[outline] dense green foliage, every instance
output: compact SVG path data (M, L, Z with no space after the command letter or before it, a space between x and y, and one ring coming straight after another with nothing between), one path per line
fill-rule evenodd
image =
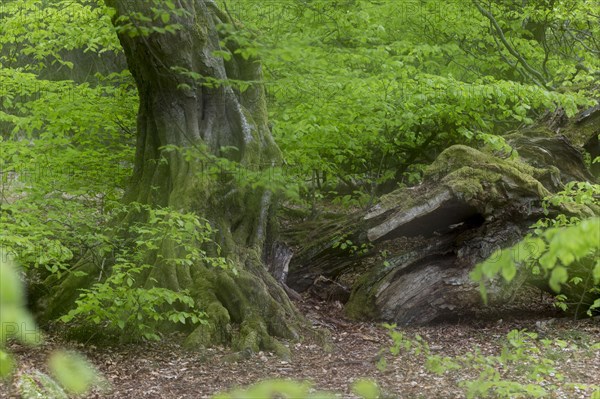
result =
M498 35L490 30L490 21L469 1L376 2L353 0L333 3L329 1L294 2L274 1L258 7L255 2L241 0L227 6L231 12L257 32L253 38L245 31L232 33L245 50L262 56L266 66L266 88L270 95L270 113L275 135L286 156L290 171L310 183L312 188L326 194L332 191L371 195L374 186L393 179L392 183L412 184L418 181L424 166L432 161L439 152L451 144L462 143L478 145L484 142L502 150L502 135L512 129L532 123L536 116L561 105L572 116L578 105L587 103L586 94L577 89L593 81L600 65L597 55L600 49L593 37L598 34L597 15L593 2L560 1L556 2L530 1L523 10L521 2L492 3L491 10L507 39L526 63L521 62L499 43ZM541 23L549 30L542 41L531 30ZM561 87L561 93L550 87ZM533 74L527 70L542 71Z
M509 282L516 276L518 271L524 269L535 277L541 275L553 291L559 294L563 285L578 286L579 290L570 290L571 296L561 294L557 296L557 305L564 310L572 310L577 316L585 312L590 316L595 309L600 308L600 217L594 217L582 220L577 216L569 216L560 214L552 218L544 218L535 224L531 233L515 246L497 251L484 262L476 267L471 274L473 280L481 282L482 295L486 298L485 282L498 276ZM600 193L600 186L587 183L569 183L563 191L546 199L544 205L547 209L550 205L559 206L566 211L575 212L571 215L584 214L587 206L597 206L597 198Z
M168 235L180 246L181 258L167 260L174 263L208 259L200 248L212 232L197 217L164 210L147 210L151 220L145 225L131 225L128 231L115 231L112 222L124 211L118 201L122 197L132 165L137 95L129 71L111 70L110 62L122 51L111 23L109 10L97 2L66 2L16 1L3 3L0 42L0 73L3 77L0 118L1 134L2 205L0 242L5 252L14 255L25 266L31 286L43 286L46 281L61 277L83 256L91 256L104 270L103 280L81 294L77 308L61 320L103 325L106 335L115 330L128 339L157 338L155 325L164 321L180 323L200 321L201 313L185 311L195 306L188 294L157 287L140 287L134 284L137 275L150 267L144 258L145 251ZM97 70L96 74L78 79L79 69L68 58ZM135 242L123 240L126 235L139 237ZM74 69L72 80L64 70ZM101 64L106 53L109 66ZM214 262L222 265L223 259L216 257ZM171 306L178 303L184 305L176 310ZM172 310L158 312L165 305ZM180 231L175 228L179 224L185 228Z
M113 231L109 228L95 237L99 245L93 253L103 259L113 258L114 264L105 279L88 289L83 289L74 309L60 319L65 322L75 320L82 324L93 324L101 326L104 334L109 335L116 333L123 339L133 339L142 338L158 340L159 326L168 322L185 324L187 321L193 324L203 322L203 313L194 309L195 303L186 291L177 292L161 287L157 280L150 277L151 286L139 286L138 275L151 272L155 259L150 258L151 251L162 247L165 242L173 243L172 256L161 259L168 267L176 268L181 266L202 263L216 267L226 268L231 267L224 258L219 257L219 247L215 257L209 256L205 249L207 243L211 243L214 231L208 222L200 219L195 214L183 214L166 208L154 209L146 205L132 203L120 210L125 216L132 210L147 213L147 222L120 226L118 230L125 228L127 231ZM114 237L135 237L134 241L114 239Z
M310 204L326 196L345 206L362 206L373 202L377 194L420 181L425 166L450 144L465 144L508 155L505 133L533 124L536 118L561 106L569 117L597 96L600 61L598 3L591 0L538 0L497 2L424 0L415 2L352 0L271 1L237 0L222 7L237 19L235 23L218 27L244 58L259 55L263 60L272 129L286 159L285 169L235 175L250 187L264 186ZM177 292L152 284L142 284L155 263L144 255L161 246L166 236L173 246L164 262L172 267L196 263L230 268L212 241L216 231L200 216L120 202L133 164L138 97L110 19L115 14L99 0L5 0L0 9L0 261L8 254L19 260L32 293L47 282L64 278L79 261L90 256L103 272L100 280L82 292L73 310L60 319L72 325L101 326L106 333L130 339L158 339L157 327L167 322L182 325L205 322L201 304L196 304L186 292ZM561 307L575 308L576 313L591 312L600 307L600 220L583 211L596 201L600 190L592 184L572 184L546 202L565 209L563 214L539 221L522 243L497 253L473 272L475 279L513 278L523 267L558 292L566 285L581 286L578 297L557 296ZM434 369L447 372L456 367L472 367L480 377L464 384L468 395L543 395L539 383L554 367L546 355L563 342L536 342L530 333L513 332L501 356L490 358L477 354L458 359L439 359L427 353L423 342L414 343L392 333L397 350L420 350ZM25 301L18 275L3 262L0 266L0 325L20 325L20 330L0 330L0 376L8 375L14 366L4 348L8 338L37 327L24 308ZM56 378L42 373L22 376L21 390L54 390L54 397L66 397L66 392L81 392L94 380L79 357L60 354L49 361ZM180 27L168 24L172 15L184 13L172 1L149 1L153 17L133 16L122 28L132 35L169 34ZM275 381L221 397L249 397L276 392L293 397L314 397L308 387ZM495 367L510 367L531 355L544 360L528 372L533 383L498 380ZM125 226L113 223L134 208L146 218ZM354 390L365 398L377 397L372 384L359 383ZM229 170L238 167L223 159L208 159L215 168ZM365 250L342 238L336 245L355 253ZM243 91L248 83L203 81L207 85L229 84ZM29 342L34 335L20 334L21 341Z
M119 50L116 37L102 8L92 8L89 3L55 2L50 6L38 1L15 2L3 2L0 36L0 72L2 76L0 122L2 186L1 221L4 227L0 240L6 251L13 253L27 269L36 269L35 277L42 280L50 274L61 274L85 251L97 245L94 236L110 216L110 203L121 197L133 156L133 142L136 95L129 72L113 71L86 76L91 82L66 79L64 69L73 68L73 63L65 60L69 50L78 55L93 53L97 59L101 53Z

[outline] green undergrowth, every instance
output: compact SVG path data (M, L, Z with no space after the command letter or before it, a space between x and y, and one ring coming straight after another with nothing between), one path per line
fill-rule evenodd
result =
M62 350L55 351L48 356L47 371L27 367L22 369L7 349L10 343L16 342L33 347L39 347L43 342L43 334L28 311L25 306L25 290L14 262L5 259L0 257L0 375L6 384L15 384L19 397L26 399L42 398L57 399L67 399L76 395L83 395L94 385L102 391L108 387L105 381L90 362L80 354Z
M547 281L548 286L556 295L556 305L562 309L570 312L576 316L593 315L600 307L600 217L593 215L600 215L597 197L600 192L600 186L584 182L573 182L566 185L563 191L546 197L543 203L544 208L548 213L550 208L561 209L565 212L552 217L543 218L533 225L530 233L519 243L509 248L498 250L471 272L471 277L480 283L482 295L486 299L486 283L499 277L509 282L520 272L530 273L532 279Z
M95 256L115 263L106 265L105 278L88 288L82 288L74 308L59 320L78 325L94 325L100 327L104 336L116 335L125 340L147 339L158 340L161 327L168 323L189 324L206 323L206 314L198 308L196 302L187 290L174 290L164 281L160 282L151 274L157 262L170 268L197 267L213 267L227 269L232 267L225 258L219 256L219 247L214 244L213 239L215 232L208 222L191 213L180 213L168 208L154 208L133 202L119 211L124 214L143 214L143 221L116 227L116 232L108 230L98 237L102 244L95 249ZM206 250L208 243L217 253L212 257Z
M458 386L462 388L467 398L536 398L547 397L559 390L568 395L580 395L585 392L591 398L600 398L600 385L577 382L578 377L570 373L568 362L576 356L595 356L600 349L600 342L578 344L573 341L559 338L544 338L537 333L524 330L512 330L500 342L500 348L497 354L488 355L480 347L472 347L463 355L446 356L433 353L428 342L418 335L410 337L395 329L395 325L385 325L394 344L388 350L391 355L416 357L422 361L429 373L454 379ZM382 357L378 366L382 371L387 368L387 357Z

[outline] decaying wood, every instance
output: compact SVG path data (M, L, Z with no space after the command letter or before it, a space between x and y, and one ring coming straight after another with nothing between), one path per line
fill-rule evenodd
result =
M324 290L322 281L330 281L351 288L352 292L346 305L346 312L352 317L391 321L401 324L420 324L468 313L482 306L479 285L470 280L469 273L475 265L492 255L495 250L513 245L523 237L535 221L544 216L541 205L544 197L560 190L569 181L592 181L596 178L587 170L581 150L572 144L570 138L547 129L539 129L535 134L513 134L506 137L520 156L515 159L506 154L495 155L460 145L447 148L429 168L421 186L397 190L381 198L381 202L367 211L326 221L308 222L288 232L288 239L302 247L291 260L287 284L299 292ZM513 297L526 278L523 272L509 285L493 282L488 289L492 302L504 302ZM588 216L594 215L594 210L588 208L581 210ZM569 126L579 126L583 121L581 117ZM562 133L569 127L563 124ZM555 212L569 212L563 208Z
M270 274L280 283L289 297L295 300L302 300L302 297L294 290L289 287L286 283L288 272L289 264L293 256L293 250L283 242L277 241L273 243L270 253L268 254L266 263Z

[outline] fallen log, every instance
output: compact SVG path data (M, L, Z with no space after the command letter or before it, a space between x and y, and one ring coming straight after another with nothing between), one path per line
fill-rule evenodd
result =
M290 262L286 283L297 292L327 290L327 283L339 292L339 285L351 288L351 294L345 306L346 313L354 318L391 321L400 324L422 324L462 314L481 307L482 303L478 285L469 280L469 273L476 264L486 259L498 249L513 245L523 238L533 223L543 216L542 198L558 191L569 181L594 181L593 177L587 169L581 151L573 145L567 137L548 132L541 136L515 134L507 136L520 157L510 157L506 154L495 155L462 145L455 145L442 152L429 168L421 185L397 190L382 197L379 203L367 211L300 224L287 232L287 240L299 249ZM487 288L491 303L503 303L512 298L525 281L526 273L521 273L509 285L495 281ZM578 213L590 216L599 211L585 207L577 209L553 209L555 213ZM326 299L329 294L317 295Z

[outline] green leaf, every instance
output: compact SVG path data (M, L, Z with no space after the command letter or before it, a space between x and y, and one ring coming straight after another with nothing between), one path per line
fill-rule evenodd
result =
M90 387L97 379L97 374L92 365L84 358L80 355L72 352L59 351L54 353L50 356L48 365L52 374L67 391L78 395L86 393Z
M470 273L469 275L472 280L476 282L480 282L482 280L483 276L483 272L481 266L481 264L478 264Z
M229 61L232 59L232 55L230 52L221 50L216 50L211 53L216 57L220 57L224 59L225 61Z
M600 257L597 258L596 263L593 270L593 274L594 284L598 285L600 282Z
M599 298L594 301L594 303L589 307L588 312L588 313L591 317L593 309L594 310L600 308L600 298Z
M13 358L6 352L1 349L0 350L0 378L2 378L6 377L11 373L14 368L15 363L14 362Z
M549 281L549 285L552 290L556 292L560 292L562 283L563 284L568 281L568 274L567 269L561 266L553 268Z
M546 270L551 270L555 265L557 260L556 256L549 252L547 252L539 258L539 264Z
M360 379L354 383L352 387L352 391L359 396L365 399L375 399L379 397L379 389L377 385L373 380L367 379Z
M516 276L517 270L516 266L513 262L509 262L502 265L502 275L505 280L505 281L510 282Z
M25 296L22 283L13 265L7 261L0 259L0 303L6 305L25 306ZM0 255L2 255L1 251Z
M557 256L560 260L561 262L564 266L568 266L575 261L576 258L574 254L571 250L571 248L567 248L561 247L557 252Z

